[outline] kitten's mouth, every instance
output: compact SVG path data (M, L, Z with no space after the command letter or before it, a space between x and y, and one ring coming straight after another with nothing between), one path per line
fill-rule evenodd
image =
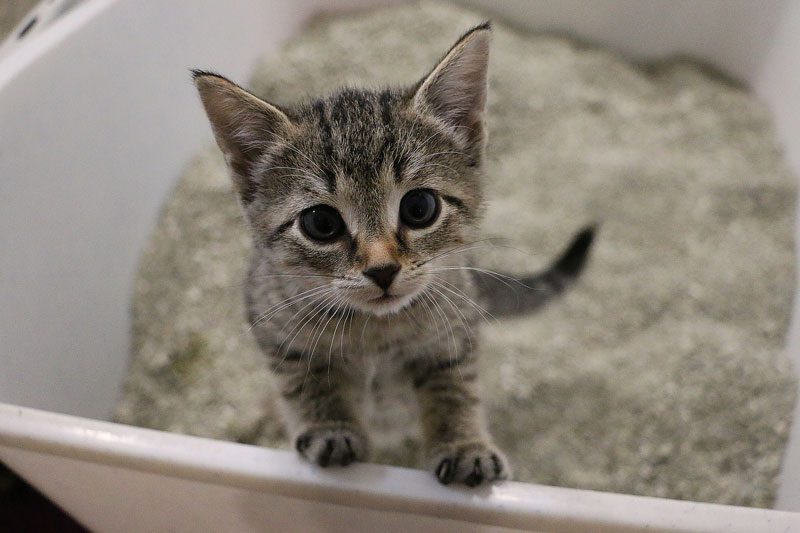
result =
M365 311L369 312L378 316L383 316L397 312L404 308L413 298L414 294L394 294L384 293L383 295L365 300L361 300L364 302L361 307Z
M386 303L398 300L402 297L386 293L378 297L371 299L369 303Z

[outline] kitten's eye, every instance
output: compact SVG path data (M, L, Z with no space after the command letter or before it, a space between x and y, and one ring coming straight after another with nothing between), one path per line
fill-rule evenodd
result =
M403 223L412 228L422 228L431 225L435 220L439 213L439 202L436 195L432 191L424 189L418 189L408 192L402 199L400 205L400 217Z
M305 210L300 216L300 224L301 228L307 236L314 240L323 242L330 241L340 236L344 231L345 225L339 213L332 207L325 205L318 205Z

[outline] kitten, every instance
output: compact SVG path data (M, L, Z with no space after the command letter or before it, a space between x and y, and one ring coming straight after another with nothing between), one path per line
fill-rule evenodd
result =
M514 283L492 273L477 278L465 255L477 245L476 233L483 209L482 164L486 140L485 115L490 27L487 22L466 32L427 76L410 88L383 90L345 89L320 99L283 109L266 102L217 74L194 70L195 83L230 172L254 240L254 252L246 286L247 309L256 340L269 360L284 415L298 453L320 466L366 460L371 446L363 421L369 393L374 392L377 374L412 387L417 400L428 467L442 483L459 482L472 486L510 477L509 464L487 432L479 396L474 332L485 311L475 300L487 295L489 310L507 313L534 308L580 273L592 238L592 229L583 231L549 272Z

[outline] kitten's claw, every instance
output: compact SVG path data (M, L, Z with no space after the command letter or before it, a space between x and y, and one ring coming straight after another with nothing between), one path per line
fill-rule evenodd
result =
M451 466L451 460L447 458L441 461L436 469L435 474L441 483L447 485L452 481L452 476L455 470Z
M334 465L346 466L355 461L361 461L365 459L367 454L366 440L354 429L336 425L322 425L310 427L298 436L295 441L295 447L302 456L311 462L323 467Z
M446 485L455 482L460 482L472 487L488 482L500 481L511 477L507 461L502 454L491 445L481 442L470 442L439 447L432 456L434 468L433 473L441 483Z
M346 466L353 462L355 458L355 453L352 447L352 443L349 437L343 437L346 445L346 451L342 458L341 465Z

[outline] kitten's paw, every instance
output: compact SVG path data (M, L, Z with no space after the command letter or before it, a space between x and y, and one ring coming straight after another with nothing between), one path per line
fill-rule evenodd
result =
M478 442L456 443L439 447L434 450L430 462L434 474L441 483L446 485L455 482L463 483L471 487L485 483L508 479L511 475L507 460L501 452L490 444L479 441Z
M337 465L346 466L355 461L363 461L367 455L366 439L362 434L353 428L337 424L313 425L301 433L295 440L295 446L298 452L309 461L322 467L326 467L330 465Z

